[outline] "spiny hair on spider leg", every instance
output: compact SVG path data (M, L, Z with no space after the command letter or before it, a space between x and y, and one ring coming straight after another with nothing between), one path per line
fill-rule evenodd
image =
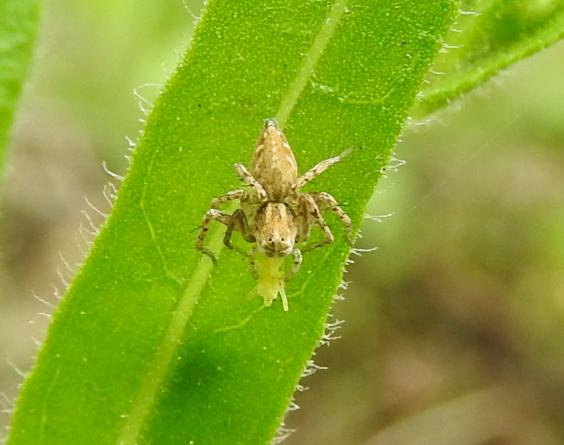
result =
M345 202L340 202L338 206L332 207L330 208L335 208L339 206L341 207L350 208L352 204L349 203L349 202L343 201Z
M218 180L216 181L218 185L222 191L223 193L227 193L229 190L229 188L225 187L225 185L223 183Z
M192 233L196 231L201 229L202 226L200 225L196 225L194 226L190 229L190 233Z

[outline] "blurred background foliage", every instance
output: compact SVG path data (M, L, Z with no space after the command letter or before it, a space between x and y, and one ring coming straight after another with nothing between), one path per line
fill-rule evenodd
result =
M387 171L369 206L368 214L385 218L366 220L360 246L379 250L355 258L355 264L349 267L347 301L335 304L334 317L346 320L340 340L318 350L315 362L330 369L303 380L312 389L296 396L303 409L290 415L287 423L298 430L287 444L564 444L564 87L564 47L561 43L521 63L454 107L439 113L425 126L410 124L395 152L408 165ZM101 192L107 177L100 165L104 159L112 170L122 173L127 169L125 134L134 140L142 126L135 89L151 101L174 67L192 31L192 14L198 14L202 3L173 0L128 1L47 1L36 60L18 117L2 192L0 332L0 410L8 411L20 380L17 370L30 368L37 342L44 334L50 309L32 297L34 293L54 303L53 286L62 287L56 269L68 277L60 251L71 266L81 260L84 243L76 234L86 208L85 196L99 208L108 209ZM7 425L8 415L2 414L0 425ZM501 40L509 27L499 29Z

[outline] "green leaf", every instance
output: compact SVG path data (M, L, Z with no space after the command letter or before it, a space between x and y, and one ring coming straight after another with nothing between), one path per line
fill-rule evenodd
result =
M447 37L448 49L437 60L429 77L429 85L422 90L419 103L413 113L417 117L425 116L442 107L482 84L505 68L555 43L564 37L564 0L473 0L467 1L458 23Z
M37 30L39 19L39 0L0 0L0 167L3 163L5 148L9 137L9 133L18 99L32 58L34 45L36 40Z
M284 312L279 301L267 309L255 294L247 259L234 251L221 250L223 229L215 225L208 236L207 245L220 256L216 267L194 249L196 230L212 198L240 185L231 166L236 162L249 162L263 119L275 115L285 130L302 170L351 146L354 153L320 177L311 189L332 192L346 207L358 229L367 202L386 163L421 82L457 9L451 0L402 0L374 2L366 0L313 1L283 0L269 2L216 0L209 3L188 52L151 112L109 220L97 238L88 259L57 310L46 341L25 384L15 412L9 445L78 444L266 444L275 434L302 373L325 330L326 319L349 252L339 222L329 219L337 240L333 245L306 254L301 271L287 284L290 312Z

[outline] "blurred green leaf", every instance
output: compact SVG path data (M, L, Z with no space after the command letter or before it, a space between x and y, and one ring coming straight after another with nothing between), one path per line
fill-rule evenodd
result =
M39 19L39 0L0 0L0 165L3 165L5 148L9 137L9 133L18 99L31 61L36 38Z
M349 252L338 223L329 218L338 242L305 255L303 268L289 283L290 312L284 313L278 301L267 309L256 295L246 258L231 251L221 251L222 227L213 227L207 245L221 256L216 267L194 249L196 230L213 197L239 185L231 165L249 160L263 119L275 115L284 127L302 170L346 148L355 147L353 154L318 179L312 188L333 193L346 207L356 227L360 225L367 201L386 163L421 82L458 8L451 0L400 0L380 2L377 8L367 0L301 2L284 0L269 2L216 0L209 3L187 54L154 106L110 217L56 313L38 360L25 384L15 412L9 444L256 444L267 444L276 433L301 375L325 330L325 322Z
M555 43L564 37L564 0L473 0L467 2L457 23L446 39L448 43L441 57L438 57L428 78L429 84L423 88L419 101L413 113L415 117L425 116L442 107L482 84L505 68Z

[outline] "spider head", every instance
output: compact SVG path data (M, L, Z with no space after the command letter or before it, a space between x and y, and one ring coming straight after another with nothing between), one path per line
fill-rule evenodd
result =
M291 209L284 203L268 202L261 207L257 213L255 220L255 237L259 251L269 257L281 257L291 254L294 248L297 231L295 215Z

